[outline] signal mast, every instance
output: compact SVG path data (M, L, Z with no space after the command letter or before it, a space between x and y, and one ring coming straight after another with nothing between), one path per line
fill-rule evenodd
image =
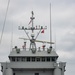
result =
M49 42L45 41L36 40L42 29L44 29L44 30L48 28L46 26L43 28L43 26L42 26L38 28L36 27L35 29L34 24L33 22L35 18L34 16L34 12L32 10L31 14L33 15L29 18L31 19L29 23L29 24L32 23L32 27L28 28L25 28L23 25L21 29L19 26L19 30L24 30L26 34L28 37L28 39L26 38L21 38L19 39L29 40L30 40L30 51L31 49L34 54L36 51L36 43L34 42L39 42L44 43L55 44L53 42ZM31 35L31 39L30 37L26 31L27 30L31 30L32 31ZM39 30L39 32L38 32L36 37L35 38L34 31L35 30Z

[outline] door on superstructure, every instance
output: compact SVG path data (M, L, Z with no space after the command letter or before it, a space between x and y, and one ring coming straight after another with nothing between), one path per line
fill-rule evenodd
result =
M39 73L35 73L35 75L39 75Z

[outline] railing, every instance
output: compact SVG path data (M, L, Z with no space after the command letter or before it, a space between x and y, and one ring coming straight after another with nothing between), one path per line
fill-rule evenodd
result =
M50 48L36 48L36 51L40 52L42 51L46 51ZM25 50L26 51L30 51L32 49L28 48L17 48L18 49L21 51ZM16 48L13 48L12 50L16 50ZM56 50L54 49L53 47L52 51Z

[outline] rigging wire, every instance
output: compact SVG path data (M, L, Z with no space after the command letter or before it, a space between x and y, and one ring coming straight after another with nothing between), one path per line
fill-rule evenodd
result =
M9 6L10 0L8 0L8 2L6 10L5 17L3 25L2 31L0 39L0 45L2 40L2 39L5 26L7 15Z
M40 29L35 39L36 40L39 35L41 31L41 29Z
M12 50L13 46L13 25L12 23L12 27L11 36L11 41L10 50Z

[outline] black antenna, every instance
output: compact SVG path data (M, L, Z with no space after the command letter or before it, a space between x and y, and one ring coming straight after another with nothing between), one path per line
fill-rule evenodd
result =
M52 42L52 31L51 20L51 2L50 4L50 42ZM50 44L50 47L52 47L52 44Z

